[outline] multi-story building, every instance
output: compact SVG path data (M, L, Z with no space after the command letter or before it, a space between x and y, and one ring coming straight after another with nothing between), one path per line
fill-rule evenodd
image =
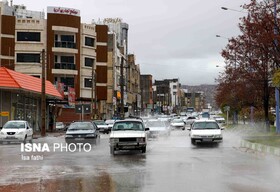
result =
M154 94L154 101L156 105L154 107L155 112L160 113L168 113L172 112L171 103L171 95L169 81L163 80L155 80L153 87Z
M135 55L133 54L129 54L128 56L127 63L128 67L127 86L127 103L129 111L130 114L139 115L140 115L141 104L141 100L140 81L140 69L139 64L136 64L135 61Z
M152 75L148 74L146 75L140 75L140 81L141 99L141 111L146 115L152 111L153 107L153 94Z
M185 95L185 106L188 107L193 107L197 112L201 112L204 107L205 109L205 100L203 92L186 92Z
M14 54L15 62L15 70L33 76L42 77L42 50L45 50L46 72L46 78L54 84L58 84L62 83L64 87L65 103L69 97L69 93L68 89L74 89L76 102L82 104L87 103L92 105L96 109L92 112L99 118L105 117L106 111L107 89L107 53L108 27L105 25L87 24L81 23L80 11L72 8L52 7L47 7L47 19L42 18L43 13L28 11L24 11L25 6L14 6L10 9L14 10L14 15L9 16L5 21L9 22L8 27L4 31L6 39L1 39L1 42L7 42L7 50L3 52L6 60L0 63L13 66L12 54ZM61 121L70 121L80 119L80 114L76 114L73 107L69 106L62 109ZM94 118L92 113L86 114L83 118L87 119ZM67 112L67 116L62 114ZM67 117L69 119L62 119Z
M0 23L0 34L1 32L0 41L1 44L0 49L0 67L6 67L10 69L14 70L14 59L15 39L15 20L13 7L9 6L7 2L0 2L0 6L1 12L0 11L1 16Z

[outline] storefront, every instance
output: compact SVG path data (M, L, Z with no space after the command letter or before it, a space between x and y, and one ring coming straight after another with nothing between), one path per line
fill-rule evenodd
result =
M35 131L39 131L41 126L41 79L27 75L16 72L0 66L0 128L9 120L27 120L32 126ZM46 98L58 100L62 99L61 95L49 81L46 81ZM47 112L49 108L47 103L46 104Z

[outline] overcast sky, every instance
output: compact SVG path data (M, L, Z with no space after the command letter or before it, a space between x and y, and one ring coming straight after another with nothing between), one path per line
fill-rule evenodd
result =
M239 18L245 14L235 11L226 11L221 9L221 7L227 7L236 10L241 10L240 6L250 0L143 0L139 1L133 0L13 0L13 4L22 4L26 6L28 10L39 11L46 11L48 6L58 6L79 9L81 14L81 19L83 23L91 23L92 19L97 20L107 18L122 18L124 22L129 24L128 52L136 55L136 63L140 64L141 74L149 74L153 75L153 79L160 80L170 78L179 78L182 85L214 84L218 75L223 69L224 61L220 54L221 50L226 46L228 38L239 34L238 24ZM225 38L216 38L217 34ZM217 64L222 67L216 67Z

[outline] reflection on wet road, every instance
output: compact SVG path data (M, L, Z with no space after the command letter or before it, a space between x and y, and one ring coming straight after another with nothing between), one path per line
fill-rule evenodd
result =
M18 144L0 145L0 191L6 192L15 191L46 191L85 192L89 191L100 192L129 192L174 191L179 192L188 191L203 192L207 191L224 192L242 191L251 192L265 191L268 192L279 192L280 190L278 183L280 176L280 159L268 157L260 154L245 153L245 150L239 149L239 137L227 130L224 134L224 142L217 145L209 144L191 145L190 139L187 131L176 130L172 132L170 137L149 140L146 155L136 151L129 151L119 152L114 156L110 155L108 139L108 135L102 135L101 143L93 148L91 152L44 152L44 159L40 161L25 161L21 159L22 153ZM48 138L40 138L35 142L45 142L49 143L58 142L64 143L64 137L52 137Z

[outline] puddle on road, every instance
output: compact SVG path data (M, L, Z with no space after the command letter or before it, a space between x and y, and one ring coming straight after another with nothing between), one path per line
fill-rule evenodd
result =
M38 182L26 183L22 183L12 184L4 186L0 186L0 191L3 192L59 192L88 192L86 191L95 192L105 192L116 191L114 182L113 181L111 177L108 173L102 172L104 173L100 173L100 175L96 176L90 176L82 177L78 176L76 177L71 176L73 177L68 176L63 178L58 179L54 179L40 180Z

